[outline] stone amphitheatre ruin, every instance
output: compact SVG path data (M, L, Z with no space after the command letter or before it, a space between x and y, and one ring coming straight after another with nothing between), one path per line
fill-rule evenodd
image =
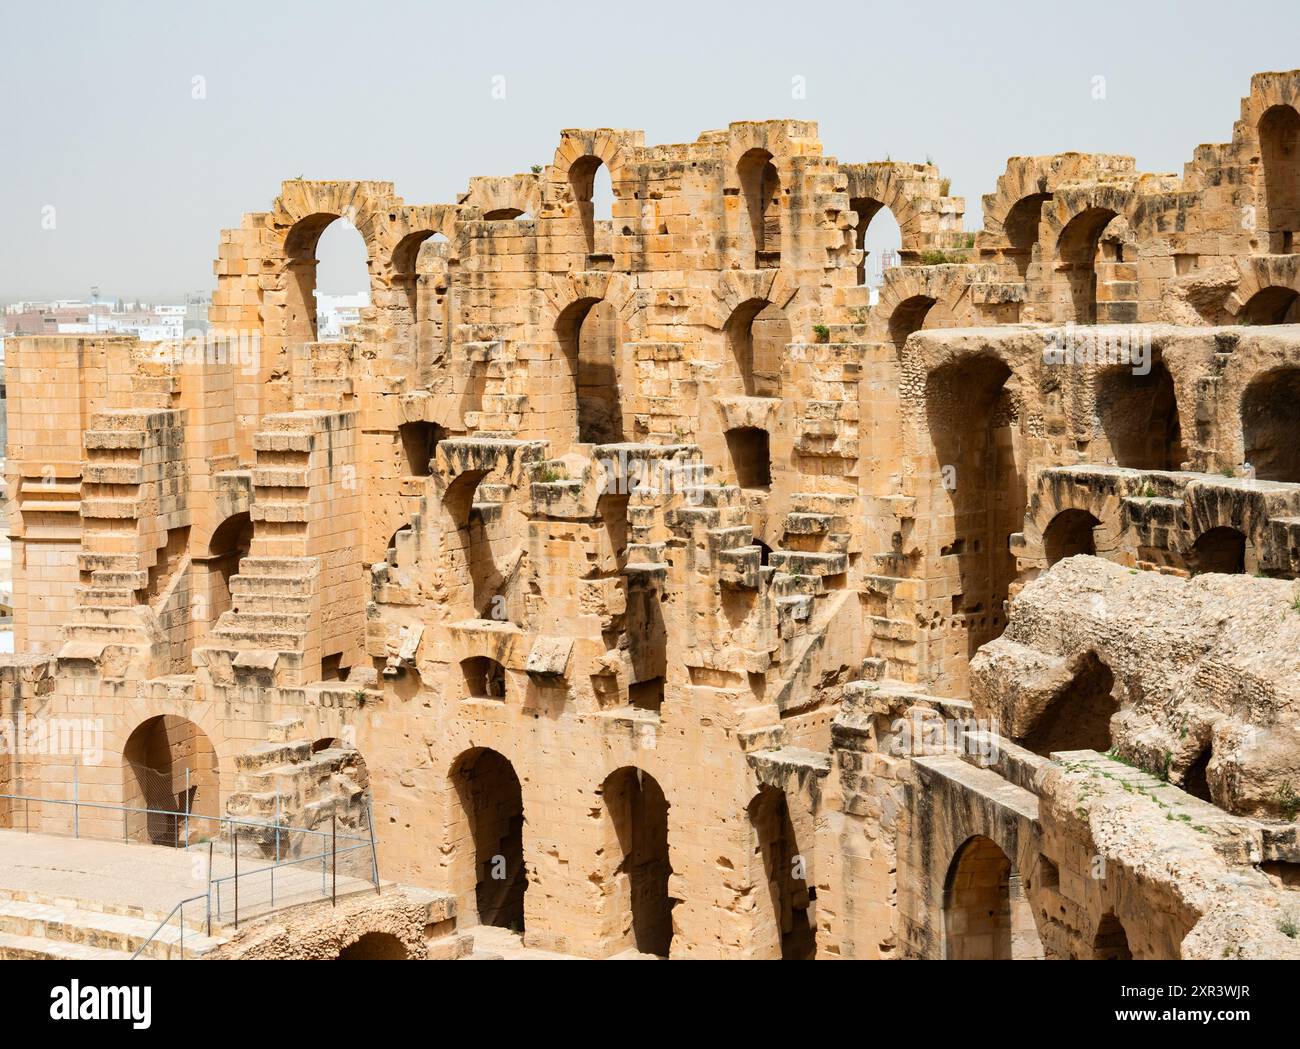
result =
M101 718L105 759L77 772L81 801L139 805L143 766L200 813L374 826L385 880L438 893L454 944L479 925L512 926L532 947L599 959L633 951L677 958L1195 958L1300 956L1300 325L1300 72L1255 75L1228 144L1198 146L1181 176L1141 173L1125 155L1014 156L983 203L983 229L963 233L964 204L930 163L844 163L823 153L815 123L739 122L683 145L647 146L634 130L564 130L552 162L512 177L476 177L453 205L407 205L388 182L285 181L271 207L221 234L210 324L229 337L194 354L120 337L13 338L7 348L16 651L0 668L5 718ZM354 338L318 342L314 294L317 240L337 220L355 225L367 251L371 299ZM69 799L74 769L60 755L0 755L0 794ZM882 208L896 217L903 247L874 304L864 281L864 232ZM122 837L122 816L82 812L79 834ZM69 808L49 803L22 814L53 833L67 827ZM594 215L592 181L603 164L613 185L612 216ZM18 803L0 799L0 825L17 821Z

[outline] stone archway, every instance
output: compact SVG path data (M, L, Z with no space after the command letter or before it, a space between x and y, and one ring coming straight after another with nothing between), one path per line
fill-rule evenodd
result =
M219 833L220 799L219 769L216 752L207 735L194 723L176 714L150 716L134 729L123 748L123 804L128 810L125 815L125 836L131 840L181 848L198 839L215 837Z
M747 808L756 855L755 872L764 876L771 905L771 934L775 956L792 960L806 960L816 957L815 921L812 896L809 890L808 857L801 850L785 792L775 787L763 786Z
M460 912L464 925L485 924L523 931L525 919L525 897L528 887L523 845L525 819L520 781L510 761L498 752L487 748L473 748L458 756L449 774L460 806L447 835L454 852L451 890L460 898Z
M610 858L620 857L613 875L620 885L616 893L623 898L620 941L643 953L665 957L669 955L673 934L672 908L676 902L669 897L668 886L672 872L668 841L668 803L656 779L640 769L628 766L611 773L603 783L600 791L612 834Z

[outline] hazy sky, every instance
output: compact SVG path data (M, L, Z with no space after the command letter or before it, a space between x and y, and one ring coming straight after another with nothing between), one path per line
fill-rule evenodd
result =
M844 161L933 159L967 202L967 228L978 228L980 194L990 192L1009 155L1078 150L1134 154L1142 170L1180 172L1198 143L1228 141L1252 72L1300 67L1300 2L1059 2L766 2L423 2L93 2L5 0L0 10L0 101L5 127L0 165L0 299L86 296L94 283L108 296L177 298L186 291L209 290L219 229L238 224L242 212L267 209L284 177L390 179L408 203L451 202L473 174L511 174L552 160L561 127L640 127L650 144L689 141L732 120L789 117L818 120L825 150ZM806 98L791 98L795 76L806 77ZM505 77L505 99L492 97L495 76ZM1096 76L1105 77L1105 99L1092 97ZM339 281L322 272L321 289L334 290Z

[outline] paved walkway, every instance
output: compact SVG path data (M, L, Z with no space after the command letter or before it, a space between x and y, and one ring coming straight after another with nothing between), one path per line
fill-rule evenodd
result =
M0 829L0 888L86 902L96 901L117 908L138 908L142 913L165 915L181 900L208 892L207 845L187 850L145 844L67 837ZM327 866L323 877L320 859L254 874L274 861L240 856L239 917L243 919L273 908L328 897L331 885ZM368 848L340 857L337 885L340 896L369 887L370 855ZM220 890L220 915L216 911L218 892L213 890L214 919L227 923L233 919L234 898L233 883L224 881ZM216 846L212 861L212 878L219 879L235 873L234 859Z

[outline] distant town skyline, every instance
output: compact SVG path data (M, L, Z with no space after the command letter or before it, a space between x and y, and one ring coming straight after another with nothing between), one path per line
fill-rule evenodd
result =
M6 49L0 84L11 126L0 183L0 301L89 295L89 288L167 302L212 285L217 230L238 225L243 213L267 208L286 177L390 179L408 203L452 202L477 174L510 174L551 162L562 127L643 128L647 144L687 141L736 119L793 118L817 121L826 151L847 162L932 159L966 202L966 228L979 228L981 194L992 192L1008 156L1075 150L1133 154L1140 170L1179 173L1200 143L1228 141L1252 72L1296 66L1296 7L1281 0L1255 3L1236 26L1221 6L1202 2L1129 4L1100 0L1083 10L1012 2L990 6L939 2L918 6L829 0L818 7L812 33L795 31L788 7L760 0L743 9L663 0L642 33L612 32L604 5L575 0L561 12L518 1L455 7L413 2L374 2L363 10L337 2L256 4L240 0L200 9L146 0L128 6L83 2L0 10ZM322 264L318 285L342 294L364 284L364 260L344 253L343 262ZM1224 32L1250 38L1249 46L1221 47ZM1124 40L1158 41L1132 52ZM1161 108L1176 90L1180 106ZM482 39L484 23L502 29Z

